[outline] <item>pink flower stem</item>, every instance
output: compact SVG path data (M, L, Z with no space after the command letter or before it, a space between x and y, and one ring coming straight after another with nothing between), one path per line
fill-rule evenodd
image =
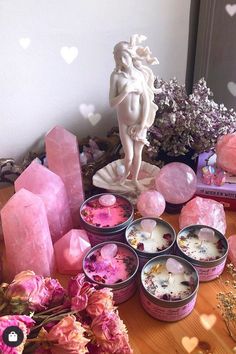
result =
M77 313L77 311L72 311L70 312L58 314L55 315L55 314L49 316L45 319L39 324L36 326L32 327L31 332L36 330L37 329L41 327L47 323L57 321L64 317L65 317L65 313L67 315L73 315Z

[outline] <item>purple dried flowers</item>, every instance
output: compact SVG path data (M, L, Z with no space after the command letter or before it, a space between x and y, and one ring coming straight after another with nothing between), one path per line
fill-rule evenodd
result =
M184 86L179 84L175 78L168 82L161 79L156 79L156 87L163 91L155 96L155 103L159 106L154 124L149 131L148 138L150 142L150 147L146 150L151 158L156 158L160 149L170 156L175 156L184 155L193 149L197 155L204 151L208 151L213 149L219 136L227 134L236 131L236 112L232 109L228 110L223 104L217 104L213 99L213 94L207 86L203 77L193 86L193 93L188 96Z

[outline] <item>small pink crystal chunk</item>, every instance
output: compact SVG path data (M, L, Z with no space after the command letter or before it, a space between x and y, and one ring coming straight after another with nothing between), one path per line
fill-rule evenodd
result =
M33 161L23 172L17 179L15 182L15 190L18 191L22 188L24 188L37 195L41 198L44 203L46 209L49 227L51 235L53 242L55 242L72 228L72 221L67 194L64 184L59 176L52 172L47 168Z
M155 190L148 190L150 191L145 191L141 193L137 200L137 208L139 212L142 216L158 217L164 212L166 204L165 200L161 193L160 193Z
M178 204L183 203L189 200L194 194L196 190L197 180L196 176L193 170L187 164L177 162L173 162L168 164L161 168L160 172L157 175L155 181L156 185L156 189L162 194L166 202L173 204Z
M99 203L103 206L109 207L110 206L114 205L116 202L116 197L114 195L110 194L105 194L100 197L99 198Z
M182 208L179 219L179 225L181 229L187 226L194 224L200 224L213 227L218 230L224 235L226 230L226 224L225 213L224 208L222 204L213 200L199 197L196 197L190 201Z
M203 227L205 228L201 228L198 233L198 239L201 241L212 242L216 242L217 240L215 236L215 234L214 230L210 229L211 228L207 228Z
M217 158L216 162L217 166L224 170L233 174L236 174L236 133L231 133L233 134L228 134L223 136L218 139L216 146L216 152Z
M100 253L101 251L101 255L103 259L110 260L116 256L118 251L118 248L116 244L109 243L102 247Z
M229 250L228 255L228 256L230 260L234 265L235 267L236 265L236 235L231 235L228 239Z
M30 270L34 271L36 274L44 276L51 276L54 269L54 252L50 233L47 218L45 207L42 199L29 191L25 189L22 189L14 194L6 204L1 211L2 224L4 239L6 250L6 258L8 265L8 271L11 278L21 271Z
M86 231L79 229L72 229L65 235L54 244L54 248L55 252L57 267L59 273L64 274L76 275L78 272L82 271L82 266L83 258L86 253L91 247Z
M152 232L156 226L157 224L155 220L151 219L145 219L141 221L140 224L143 230L148 232L151 233L152 233Z
M56 126L46 136L45 140L46 146L46 150L48 165L51 171L52 171L61 177L65 185L68 197L73 223L74 228L77 228L79 225L79 210L81 205L84 200L83 184L82 179L80 160L78 146L77 137L62 127Z
M182 264L180 262L173 258L168 258L166 262L166 270L167 268L168 272L170 272L174 274L180 274L184 272L184 268Z

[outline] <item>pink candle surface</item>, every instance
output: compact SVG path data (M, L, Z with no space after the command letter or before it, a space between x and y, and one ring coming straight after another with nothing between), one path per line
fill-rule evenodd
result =
M132 215L133 211L132 212L132 207L128 200L120 196L116 196L116 199L113 205L108 206L102 205L99 201L100 196L90 199L84 203L81 209L81 217L84 222L94 227L101 228L109 228L115 227L124 223L127 222Z
M96 247L96 249L91 251L86 257L84 261L84 265L83 269L87 276L93 281L95 281L104 285L106 284L109 285L120 283L127 280L134 274L137 269L137 258L129 248L125 245L118 245L116 254L112 254L109 258L106 256L102 256L103 252L101 251L103 246L99 247Z

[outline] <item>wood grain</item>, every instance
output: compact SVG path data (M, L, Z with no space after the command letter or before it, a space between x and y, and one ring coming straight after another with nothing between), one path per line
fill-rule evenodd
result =
M221 354L234 353L233 348L236 348L236 344L229 336L219 312L217 308L217 301L216 296L218 292L227 289L223 282L226 275L226 270L220 280L216 280L209 282L200 284L196 305L192 313L186 318L180 321L174 323L162 322L154 319L147 314L140 305L138 290L134 296L124 304L119 305L119 311L121 317L127 326L131 344L134 350L134 354L183 354L187 353L196 354ZM227 235L236 234L236 212L226 211L227 223ZM199 319L202 314L210 315L214 314L217 320L210 330L205 329ZM13 193L12 187L0 190L0 207L3 206ZM163 214L163 219L171 223L177 232L179 231L178 222L178 215ZM191 352L189 347L184 348L182 341L184 337L189 337L186 342L191 341L191 338L196 337L199 343ZM63 285L65 286L69 277L56 274Z

